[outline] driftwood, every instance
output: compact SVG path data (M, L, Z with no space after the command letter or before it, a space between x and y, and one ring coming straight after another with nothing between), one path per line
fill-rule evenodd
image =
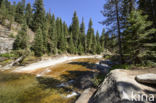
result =
M22 60L23 62L24 56L22 56L20 57L14 61L7 65L3 67L3 70L8 70L9 69L16 64L21 62Z

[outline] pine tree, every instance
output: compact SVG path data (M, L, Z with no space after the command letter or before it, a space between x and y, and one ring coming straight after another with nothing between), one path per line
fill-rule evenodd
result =
M16 37L16 39L13 45L13 49L15 50L24 49L28 48L28 41L27 28L26 24L23 24L22 28L21 29Z
M56 54L57 52L57 34L56 27L55 16L53 15L51 19L50 28L49 29L49 33L47 34L49 34L48 38L49 36L48 40L49 38L48 43L49 52L52 53Z
M84 53L84 49L81 43L81 41L78 46L78 54L81 55Z
M41 28L42 31L45 17L45 12L43 4L43 0L35 0L34 7L33 5L34 9L33 7L34 12L32 26L33 31L35 32L39 29L37 28Z
M43 45L43 53L47 53L48 51L48 33L49 27L48 29L49 23L49 22L47 18L45 18L44 21L42 33Z
M39 56L39 57L43 55L43 41L42 32L41 28L39 28L36 33L34 43L32 48L33 52L34 50L35 56Z
M92 53L92 54L96 54L96 51L97 43L95 35L93 33L93 38L92 42L93 40L92 45L92 51L91 49Z
M141 63L149 53L150 55L152 51L150 51L149 46L153 46L153 43L151 43L147 40L151 37L150 35L156 32L156 29L149 29L147 28L151 27L152 23L153 22L147 21L147 16L142 16L142 13L139 11L132 11L132 12L129 17L128 20L127 28L125 32L123 33L125 34L124 37L124 46L126 46L125 49L125 55L128 55L130 58L131 62L136 63L134 64Z
M29 2L26 7L25 16L27 25L29 26L27 27L31 27L32 25L32 23L33 19L32 21L33 17L32 19L33 15L31 5Z
M70 38L69 45L70 43L68 50L69 53L71 54L75 54L75 47L73 41L72 33L70 34Z
M18 2L16 9L15 21L21 24L23 22L24 18L24 10L25 10L23 2Z
M80 26L80 38L79 38L79 43L81 43L82 47L84 53L86 51L86 46L88 45L86 44L86 39L85 39L85 23L84 23L84 19L82 18L82 22ZM79 44L80 45L80 44Z
M64 43L65 51L67 51L68 45L68 35L69 37L68 27L66 23L64 21L63 25L64 37Z
M105 25L110 27L109 30L110 28L110 32L112 32L117 31L118 37L118 45L119 49L120 61L121 63L125 62L123 61L122 46L121 35L121 31L122 25L121 24L122 18L121 20L122 16L123 7L120 5L118 4L122 4L123 0L107 0L104 6L104 10L102 11L103 17L104 15L106 19L102 22L102 24L106 24Z
M97 45L96 49L96 53L99 54L102 52L101 47L100 41L99 32L97 30L96 35L96 41Z
M102 34L100 38L101 48L101 49L103 53L105 46L104 48L105 44L105 29L103 29L102 32Z
M56 41L57 40L56 44L58 49L59 49L58 46L60 44L58 44L60 37L61 33L62 29L61 31L62 26L61 28L62 24L59 22L63 22L59 19L61 18L57 18L56 21L56 39L57 37Z
M93 40L94 31L92 27L93 24L91 19L90 18L89 25L87 33L87 52L90 53L91 53Z
M2 22L3 25L4 23L4 22L7 16L7 10L4 0L1 2L0 14Z
M73 37L75 47L77 48L78 47L78 43L80 31L79 22L76 11L75 10L74 15L72 19L72 29L71 27L72 31ZM77 51L77 50L76 49L76 51Z

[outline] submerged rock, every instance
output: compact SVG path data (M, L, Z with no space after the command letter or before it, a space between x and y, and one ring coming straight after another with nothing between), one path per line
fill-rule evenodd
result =
M150 74L146 74L138 75L136 77L136 81L140 82L141 83L154 84L156 84L156 74L152 74L148 73Z
M97 69L101 72L106 74L109 73L109 72L111 68L110 64L111 66L112 64L112 62L108 60L104 61L100 61L98 65L97 63Z
M66 98L71 98L78 95L79 94L75 92L71 92L73 93L67 95Z

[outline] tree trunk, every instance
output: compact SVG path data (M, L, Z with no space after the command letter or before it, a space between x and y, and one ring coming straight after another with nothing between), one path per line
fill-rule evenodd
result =
M116 12L116 18L117 22L118 34L118 40L119 50L120 58L120 62L123 63L123 57L122 50L121 37L120 25L119 16L119 11L118 4L118 0L115 0Z

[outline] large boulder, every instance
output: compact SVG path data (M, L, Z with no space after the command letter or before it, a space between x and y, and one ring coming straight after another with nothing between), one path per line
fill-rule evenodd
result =
M120 69L112 71L107 75L107 77L104 81L99 87L97 91L90 99L89 103L156 103L156 88L155 86L151 86L138 83L135 79L136 75L140 74L144 74L146 72L150 72L148 71L154 72L156 72L156 70L154 69L147 71L141 70L125 70Z
M145 83L150 84L156 84L156 74L149 73L147 74L137 75L136 78L137 81L141 83L144 83L147 84Z

